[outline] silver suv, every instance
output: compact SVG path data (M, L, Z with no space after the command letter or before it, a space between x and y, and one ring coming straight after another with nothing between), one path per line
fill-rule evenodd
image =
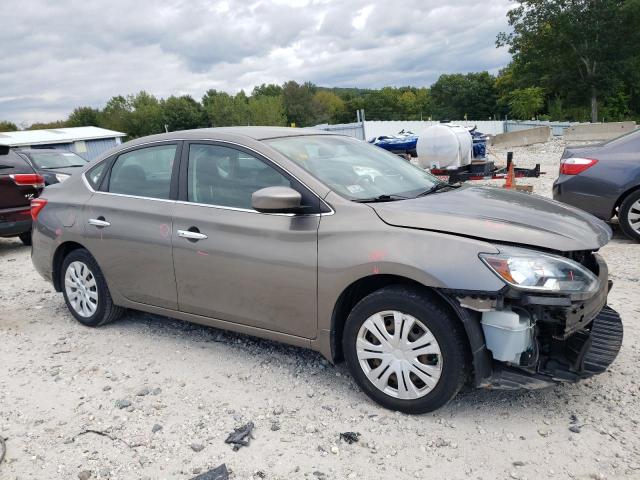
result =
M494 388L538 388L564 381L572 382L604 371L618 354L622 339L621 317L606 304L610 283L606 264L596 252L612 237L608 225L588 214L545 198L487 187L448 185L396 156L356 139L309 130L257 127L180 131L126 142L59 185L49 186L34 204L33 262L39 272L61 292L73 317L86 326L98 326L117 319L125 309L135 309L312 348L333 362L345 359L352 375L368 396L387 408L413 413L432 411L452 399L465 383Z

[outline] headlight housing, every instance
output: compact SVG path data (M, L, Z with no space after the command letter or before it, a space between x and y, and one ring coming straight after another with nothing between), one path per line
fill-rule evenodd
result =
M480 254L481 260L497 275L508 284L521 290L549 293L567 294L576 293L590 293L598 290L600 285L599 279L590 271L578 263L566 258L545 253L522 249L512 248L501 248L500 254Z
M69 174L59 173L58 173L54 175L56 176L55 177L60 184L71 176Z

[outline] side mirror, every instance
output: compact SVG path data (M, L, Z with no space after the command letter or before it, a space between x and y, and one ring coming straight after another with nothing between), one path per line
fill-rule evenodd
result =
M257 191L252 194L252 208L259 212L266 213L294 213L300 209L302 200L301 194L292 188L286 187L276 186L274 187L268 187Z

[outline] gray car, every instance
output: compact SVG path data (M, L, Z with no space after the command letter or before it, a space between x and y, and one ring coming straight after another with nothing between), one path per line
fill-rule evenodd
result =
M617 215L620 228L630 238L640 242L640 129L618 138L599 144L566 148L561 158L560 174L553 186L553 195L555 199L580 208L608 222Z
M582 379L605 371L620 350L623 332L620 316L606 304L610 284L607 267L596 251L610 240L611 231L605 223L584 212L544 198L489 187L448 185L396 156L359 140L310 130L262 127L240 127L175 132L129 141L62 183L48 187L34 206L33 264L63 294L71 314L85 326L98 326L117 319L127 307L315 349L332 362L345 359L351 373L366 394L385 407L411 413L432 411L451 400L465 383L492 388L536 388Z

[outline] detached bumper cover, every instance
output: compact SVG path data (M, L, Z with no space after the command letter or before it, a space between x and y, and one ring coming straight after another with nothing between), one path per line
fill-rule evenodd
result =
M568 342L568 356L574 359L573 368L584 377L602 373L613 363L621 348L623 337L623 327L620 315L610 307L605 306L594 320L589 333L581 331L570 338L571 342Z

